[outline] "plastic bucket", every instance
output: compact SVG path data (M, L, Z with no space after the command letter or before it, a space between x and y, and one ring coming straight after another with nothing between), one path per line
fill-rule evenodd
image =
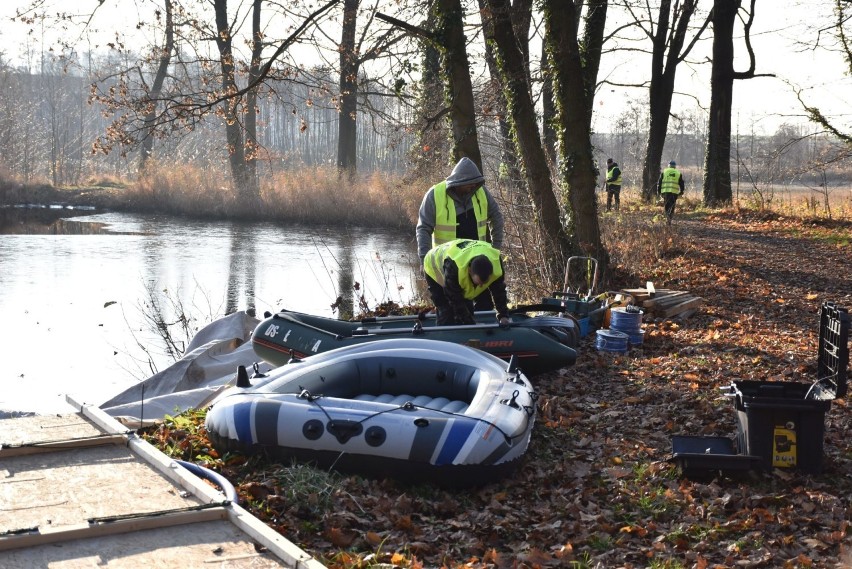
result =
M596 331L596 341L595 346L598 351L614 352L619 353L623 353L627 352L629 339L628 335L622 332L609 329L600 329Z
M644 314L643 310L630 307L617 307L612 309L610 324L610 329L627 334L630 345L642 345L644 337L644 330L641 329L642 318Z

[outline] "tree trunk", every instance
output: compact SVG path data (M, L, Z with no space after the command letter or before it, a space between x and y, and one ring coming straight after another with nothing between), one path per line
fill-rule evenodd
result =
M740 0L715 0L712 15L712 23L714 32L713 47L713 62L711 76L711 98L708 133L705 162L704 193L704 203L709 206L728 204L732 202L731 176L730 171L731 122L734 73L733 63L734 59L733 34L736 16L741 4Z
M556 198L545 153L539 135L531 93L523 57L512 25L508 0L485 0L491 12L490 26L498 57L498 64L518 156L530 197L539 215L538 224L548 246L548 254L545 259L550 269L559 269L564 263L571 246L562 228L559 203Z
M423 41L421 88L421 96L417 104L417 123L423 125L418 134L418 143L411 157L414 167L414 175L423 178L431 177L439 166L443 168L448 161L445 148L448 135L445 121L439 120L443 107L443 84L440 66L441 58L438 48L434 41ZM431 31L436 28L434 11L429 11L427 29Z
M454 163L464 156L472 159L482 171L482 162L475 120L475 105L463 26L463 13L460 0L437 0L435 7L437 14L437 28L441 37L440 43L443 47L444 66L447 75L446 94L450 111L452 142L451 158Z
M662 155L665 144L674 90L677 66L687 55L691 49L691 45L684 50L687 29L695 9L696 0L685 0L679 11L677 4L672 19L671 8L671 0L663 0L660 5L656 30L653 40L649 104L650 123L642 176L642 196L645 201L650 201L654 198L663 160Z
M257 158L259 147L257 135L257 100L259 85L256 85L246 93L247 107L245 118L245 156L247 183L252 187L247 190L247 194L255 196L259 199L260 191L257 170ZM263 33L261 27L261 10L262 0L253 0L252 23L252 52L249 73L249 83L254 84L260 76L260 65L263 48Z
M587 48L582 50L578 39L579 9L565 9L563 0L544 0L542 9L551 35L546 39L551 56L559 137L559 178L565 198L566 228L570 241L570 254L596 257L603 273L608 268L609 257L601 241L595 192L597 171L592 150L591 137L591 111L607 7L607 0L591 0L588 5L583 45Z
M483 32L486 39L485 46L485 58L491 79L489 89L492 93L494 109L491 114L498 116L501 148L501 176L506 171L505 182L517 194L522 182L522 176L517 147L514 141L507 111L506 97L501 87L502 78L492 44L487 38L494 38L493 19L485 17L483 21ZM510 8L509 22L513 30L523 63L523 72L526 77L527 88L530 89L529 54L529 44L528 39L532 5L531 0L516 0L514 7ZM490 10L486 0L478 0L480 10L483 14Z
M240 101L238 97L228 98L223 104L224 108L223 112L225 123L227 148L229 155L229 162L235 191L243 200L243 206L249 208L254 206L257 202L259 195L256 178L252 180L246 164L246 155L240 113ZM222 75L222 89L223 95L233 94L238 91L235 74L235 68L232 50L232 40L227 13L227 0L214 0L217 30L216 42L220 57L220 63Z
M344 0L344 10L342 28L342 34L339 52L340 75L339 82L339 99L340 103L338 129L337 165L340 174L351 180L355 175L357 168L357 125L356 121L358 89L359 55L356 51L355 43L357 16L360 0Z
M165 42L160 55L158 68L148 98L147 104L149 109L145 116L143 129L144 137L141 147L139 170L144 171L146 163L152 152L157 108L157 101L160 97L174 47L174 34L173 21L172 0L165 0Z
M550 167L554 169L557 163L556 148L558 137L554 125L556 111L553 96L553 86L551 64L551 60L546 48L546 44L542 44L541 66L543 81L541 94L542 102L542 139L545 151ZM545 30L545 36L549 32Z

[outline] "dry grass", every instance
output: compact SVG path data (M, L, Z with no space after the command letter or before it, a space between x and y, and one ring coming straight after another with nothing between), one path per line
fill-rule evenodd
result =
M236 202L236 197L230 189L230 174L223 169L203 168L193 164L185 164L149 163L145 174L129 187L126 193L126 199L131 206L140 210L153 209L185 215L194 215L218 217L226 215Z
M307 221L318 222L328 225L358 225L405 228L411 228L416 222L418 208L426 187L402 184L399 178L381 173L359 174L351 181L339 177L335 168L327 167L316 167L281 173L262 183L262 199L265 205L265 213L275 219L293 221Z
M335 167L306 167L298 170L277 173L273 176L261 179L261 207L257 215L261 218L279 221L340 226L364 225L407 229L414 225L422 196L428 186L403 184L398 177L381 173L359 174L351 181L340 178ZM190 164L162 164L149 164L146 175L128 188L125 197L130 205L140 210L155 209L171 213L209 217L242 216L239 195L231 188L229 171L224 165L220 168L203 168Z

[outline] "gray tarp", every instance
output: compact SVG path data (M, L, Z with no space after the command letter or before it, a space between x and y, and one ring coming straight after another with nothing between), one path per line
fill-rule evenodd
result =
M172 415L188 409L201 407L234 379L239 365L245 366L251 376L253 363L258 362L258 370L265 373L273 367L259 360L251 348L250 337L259 320L242 310L217 320L200 330L191 341L183 358L167 368L121 392L100 405L103 410L126 424L136 426L161 420L165 415Z

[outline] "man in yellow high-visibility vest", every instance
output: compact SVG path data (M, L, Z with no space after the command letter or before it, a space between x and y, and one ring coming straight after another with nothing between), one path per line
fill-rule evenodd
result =
M614 208L617 212L620 208L620 192L622 184L622 173L617 163L611 158L607 158L606 190L607 196L606 212L611 211L614 201Z
M429 291L436 309L438 325L467 324L476 324L473 314L473 300L483 295L493 296L493 302L497 309L497 319L501 325L508 325L510 321L508 314L508 300L500 252L485 241L457 239L430 249L424 259L424 270Z
M475 163L469 157L463 157L458 162L447 179L432 186L426 193L420 205L416 234L419 257L422 261L431 248L456 239L470 239L489 242L498 250L502 248L504 229L504 220L500 209L493 197L484 186L484 177ZM495 307L487 294L475 300L475 310L490 310Z
M685 190L685 186L682 174L676 167L676 162L673 160L669 162L668 167L662 171L657 187L658 194L662 195L664 199L664 208L667 224L670 225L675 211L675 207L677 199Z

